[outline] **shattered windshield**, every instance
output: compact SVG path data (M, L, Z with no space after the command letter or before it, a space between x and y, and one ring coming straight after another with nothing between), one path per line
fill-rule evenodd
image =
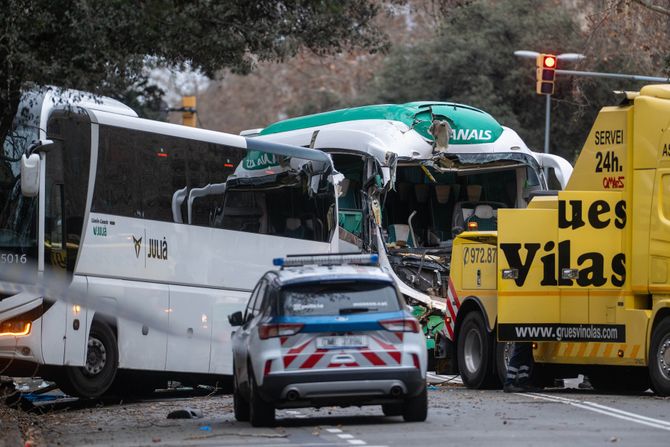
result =
M0 157L0 271L5 265L22 264L37 260L36 221L37 199L22 196L20 186L20 159L32 142L39 138L39 113L42 103L42 96L33 93L24 95L12 127L4 141Z

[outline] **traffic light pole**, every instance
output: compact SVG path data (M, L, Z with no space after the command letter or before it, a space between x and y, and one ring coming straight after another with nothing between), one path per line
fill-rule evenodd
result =
M597 72L578 71L570 70L564 70L559 69L555 70L557 74L561 74L577 76L590 77L612 78L621 79L626 79L636 81L665 82L670 82L670 78L662 77L645 76L637 75L613 73Z
M545 130L544 149L544 153L549 153L550 128L550 118L551 114L550 110L551 104L551 95L547 93L546 98L545 123Z

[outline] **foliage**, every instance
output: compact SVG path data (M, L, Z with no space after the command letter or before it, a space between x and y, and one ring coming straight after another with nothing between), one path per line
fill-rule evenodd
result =
M371 22L378 12L378 5L372 0L258 0L192 1L148 0L137 2L122 0L5 0L0 17L0 137L4 140L18 105L21 89L36 85L53 85L90 91L120 98L132 87L146 80L143 68L148 55L171 67L189 66L213 77L219 69L228 68L238 72L248 72L256 61L286 59L304 47L322 55L361 47L373 51L385 49L386 41L383 32Z
M413 100L447 100L471 105L489 112L503 124L516 130L531 148L542 151L544 143L545 97L535 94L535 60L514 57L514 50L530 50L558 54L568 52L586 53L589 57L582 63L559 62L559 68L624 73L639 73L641 57L633 50L623 51L620 23L616 21L617 11L606 17L596 11L587 20L587 26L577 22L578 12L565 6L565 2L539 2L532 0L512 0L497 2L477 0L457 2L442 0L449 7L444 10L444 25L433 38L419 44L393 49L369 93L368 102L401 102ZM638 89L642 84L626 81L580 78L558 75L555 94L552 98L550 151L572 160L582 147L594 118L600 108L615 101L610 92L615 89ZM617 39L612 39L612 33L620 32Z

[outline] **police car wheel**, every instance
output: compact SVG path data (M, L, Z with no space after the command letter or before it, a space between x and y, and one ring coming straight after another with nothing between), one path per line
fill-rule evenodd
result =
M649 355L649 374L652 388L658 395L665 396L670 396L670 317L666 317L655 327L653 332Z
M422 422L426 420L428 408L427 389L425 386L422 391L417 396L406 399L403 405L402 412L403 419L407 422Z
M249 407L249 419L252 426L259 427L272 426L275 421L275 411L274 404L264 401L258 393L258 388L252 371L250 367L248 371L249 377L250 392Z
M243 422L248 422L250 417L250 409L249 402L245 399L240 390L238 385L238 381L237 374L234 372L233 379L233 393L234 415L236 420ZM235 370L233 367L233 372Z

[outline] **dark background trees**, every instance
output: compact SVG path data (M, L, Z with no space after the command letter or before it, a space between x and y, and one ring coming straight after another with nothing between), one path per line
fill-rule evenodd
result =
M177 68L189 66L213 77L220 70L226 68L236 72L248 72L256 62L270 60L281 61L304 48L320 56L360 47L375 52L386 45L383 31L371 21L380 10L376 2L365 0L258 0L192 1L148 0L133 2L122 0L5 0L0 15L0 138L4 139L18 105L21 89L36 85L54 85L122 98L132 89L131 98L144 93L155 100L161 93L146 83L145 65L150 56L153 62Z

